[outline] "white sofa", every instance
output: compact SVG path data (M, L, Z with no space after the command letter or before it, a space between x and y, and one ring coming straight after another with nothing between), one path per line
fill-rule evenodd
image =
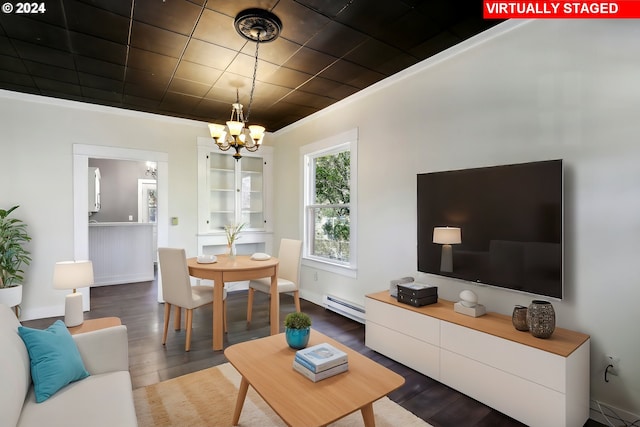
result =
M130 375L128 369L128 351L127 330L125 325L79 334L73 336L89 376L64 387L48 399L41 403L36 403L30 372L30 361L28 352L18 332L20 324L12 310L0 303L0 414L2 426L33 427L47 426L56 427L90 426L95 427L114 427L137 426Z

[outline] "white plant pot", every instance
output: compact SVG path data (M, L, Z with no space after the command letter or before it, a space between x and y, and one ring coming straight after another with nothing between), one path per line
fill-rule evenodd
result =
M10 287L4 288L0 288L0 303L7 305L9 307L14 307L18 305L22 302L22 292L23 288L22 284L17 286Z

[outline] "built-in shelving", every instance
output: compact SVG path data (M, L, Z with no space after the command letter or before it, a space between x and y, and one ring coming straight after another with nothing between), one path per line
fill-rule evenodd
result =
M222 254L226 249L225 225L245 223L245 227L241 238L237 243L238 253L271 252L272 229L270 220L271 214L272 148L264 146L255 152L242 151L242 158L237 162L232 156L233 150L222 152L210 138L198 138L198 254Z

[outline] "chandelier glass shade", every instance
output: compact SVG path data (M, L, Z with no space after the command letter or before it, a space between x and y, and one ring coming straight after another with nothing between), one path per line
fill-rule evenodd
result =
M269 42L275 40L279 35L282 28L282 24L278 17L272 13L261 9L248 9L239 13L235 18L234 25L238 34L249 41L256 42L255 59L248 111L246 119L243 110L243 106L239 101L239 95L237 90L236 102L232 104L231 118L225 125L212 123L209 127L211 136L220 150L226 151L233 147L235 151L234 158L238 161L242 156L240 152L242 148L254 153L260 146L264 137L265 127L258 125L246 125L248 121L254 94L257 70L259 46L261 42Z

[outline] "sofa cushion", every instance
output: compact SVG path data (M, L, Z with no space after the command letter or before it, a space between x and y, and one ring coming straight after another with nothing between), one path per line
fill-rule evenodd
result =
M20 324L13 311L4 304L0 304L0 420L0 424L4 425L13 426L17 423L23 403L31 382L29 371L30 362L26 348L17 331Z
M36 402L43 402L67 384L87 377L89 374L85 368L76 344L68 330L62 321L56 320L49 328L42 330L19 326L18 332L26 346L30 357L31 375L34 385Z
M36 403L34 390L30 391L24 403L23 412L16 427L62 426L67 427L128 427L137 425L130 375L128 371L120 371L103 374L92 375L83 380L69 384L43 403Z

